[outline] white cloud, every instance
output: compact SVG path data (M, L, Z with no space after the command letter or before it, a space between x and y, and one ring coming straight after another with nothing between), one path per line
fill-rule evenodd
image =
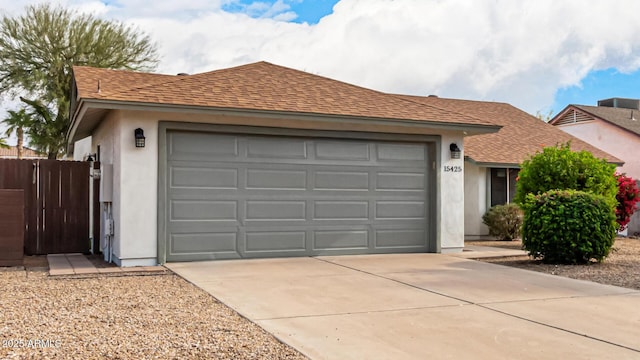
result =
M264 60L388 92L393 92L502 101L509 102L532 113L551 105L556 89L577 84L592 70L616 68L624 72L635 71L640 65L640 22L636 19L640 9L640 0L609 1L551 0L341 0L334 8L334 12L313 25L284 22L295 17L287 1L256 1L242 13L229 13L222 10L223 5L242 6L235 0L154 1L152 6L142 0L95 1L69 0L65 4L95 11L98 15L127 21L150 33L159 43L162 55L159 71L169 73L206 71L255 61ZM25 2L0 0L1 5L9 4L12 9Z

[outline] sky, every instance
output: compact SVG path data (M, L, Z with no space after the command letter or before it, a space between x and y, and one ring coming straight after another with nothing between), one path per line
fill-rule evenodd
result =
M596 105L597 100L614 97L639 98L640 64L640 1L634 0L337 0L154 0L59 0L53 2L107 19L121 21L147 33L157 43L161 57L157 72L170 74L204 72L259 61L266 61L385 92L467 99L506 102L532 114L556 114L569 104ZM0 0L0 14L20 14L26 5L40 2L29 0ZM0 106L0 115L14 104L5 100Z

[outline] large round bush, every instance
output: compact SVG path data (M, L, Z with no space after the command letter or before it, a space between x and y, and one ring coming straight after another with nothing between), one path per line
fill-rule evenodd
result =
M525 215L523 225L523 248L528 251L530 255L547 263L579 264L587 263L591 260L602 261L608 254L614 242L617 227L615 213L608 200L602 196L575 190L552 190L539 195L529 194L523 208Z
M528 194L540 194L550 190L563 189L569 189L578 190L605 196L611 207L617 206L616 195L618 191L618 185L615 176L615 165L607 163L606 160L594 157L590 152L584 151L575 152L570 149L570 143L562 145L553 147L546 147L539 153L524 161L518 175L518 179L514 201L519 204L523 204Z

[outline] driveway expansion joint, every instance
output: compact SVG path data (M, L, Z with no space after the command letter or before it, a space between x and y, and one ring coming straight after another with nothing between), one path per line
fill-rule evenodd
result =
M391 278L378 274L373 273L334 262L328 260L320 259L314 256L314 259L327 263L345 268L362 273L390 281L406 286L422 291L430 293L448 298L465 303L467 305L473 305L474 303L470 301L459 298L432 290L423 288L415 285L411 284L395 279Z
M255 321L285 320L286 319L312 318L350 315L367 314L382 313L397 312L419 310L424 310L444 308L452 308L464 306L472 306L476 304L453 304L451 305L439 305L429 306L407 307L392 309L373 310L365 311L338 312L334 313L324 314L315 314L305 315L287 316L267 318L256 318Z

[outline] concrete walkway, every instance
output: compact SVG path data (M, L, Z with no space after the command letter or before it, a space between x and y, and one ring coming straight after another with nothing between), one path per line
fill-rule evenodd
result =
M46 256L49 266L49 275L54 276L65 275L80 275L106 273L124 273L139 272L152 273L165 272L166 268L162 266L130 267L118 267L114 266L106 267L97 267L82 254L51 254Z
M312 359L640 359L640 292L622 288L575 280L439 254L402 254L197 262L168 264L167 267L206 291Z
M481 246L471 245L465 245L464 250L459 253L449 254L452 256L471 259L494 258L502 257L521 256L525 256L529 254L523 250L513 249Z

